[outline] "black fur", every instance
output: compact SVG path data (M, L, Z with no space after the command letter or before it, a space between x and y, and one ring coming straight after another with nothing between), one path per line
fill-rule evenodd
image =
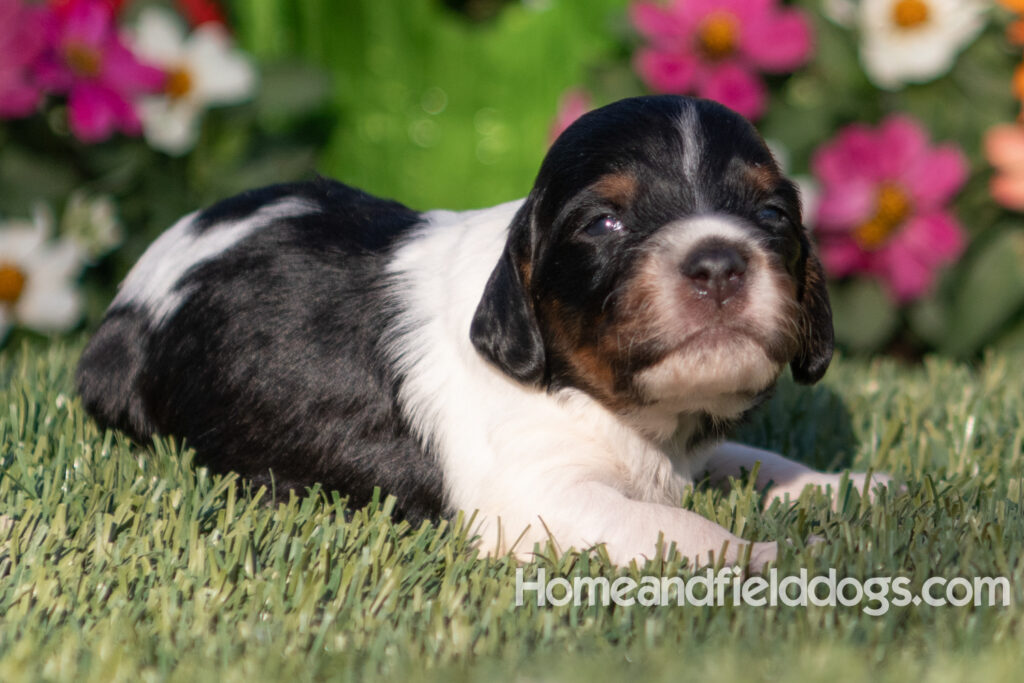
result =
M152 421L139 389L139 381L147 361L146 341L149 337L148 315L131 306L118 306L108 310L100 327L92 338L81 359L77 373L78 388L84 400L86 409L104 423L119 428L137 440L144 440L156 431L156 426Z
M382 292L384 269L393 246L421 217L397 203L375 198L330 180L277 186L235 197L205 210L195 222L196 230L215 230L221 221L242 219L280 197L303 197L321 208L317 214L281 220L218 257L189 271L179 286L194 292L156 335L146 334L144 318L124 309L111 310L82 357L77 379L88 409L104 424L115 426L142 440L154 433L177 435L196 450L202 461L219 471L235 470L259 484L273 481L279 492L319 483L350 496L353 506L368 503L375 485L398 497L398 513L413 520L434 516L443 508L441 479L431 455L421 448L396 406L397 379L383 360L379 334L395 313Z

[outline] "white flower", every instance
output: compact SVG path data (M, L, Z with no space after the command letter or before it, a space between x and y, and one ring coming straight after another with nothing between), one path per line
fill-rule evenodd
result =
M76 190L70 195L60 222L60 234L73 240L82 248L90 261L94 262L120 244L122 240L123 231L116 214L116 208L112 198L105 195L92 197L81 191Z
M224 28L215 22L206 22L187 35L183 24L174 12L157 7L147 7L140 13L133 35L128 37L135 53L140 59L166 70L167 78L163 94L143 97L138 105L145 138L151 146L171 154L183 154L193 147L198 137L200 118L205 109L215 106L234 104L250 99L255 89L256 73L251 61L240 51L233 48L231 39Z
M860 55L864 67L870 79L878 86L887 89L897 89L908 83L921 83L935 79L951 69L958 53L978 35L984 25L985 0L861 0L859 7L859 24L861 35Z
M851 28L856 24L857 12L857 3L853 0L822 0L822 12L825 17L834 23L845 28Z
M71 240L50 241L52 222L44 210L37 210L32 221L22 220L0 221L0 341L4 338L11 327L17 324L45 333L67 331L80 320L82 313L82 297L74 284L84 265L83 251Z

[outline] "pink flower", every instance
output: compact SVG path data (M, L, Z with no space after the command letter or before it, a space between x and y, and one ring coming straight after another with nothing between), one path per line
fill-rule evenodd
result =
M749 118L758 118L765 108L765 89L758 72L781 73L791 71L803 64L810 56L812 39L810 25L803 12L793 9L779 9L776 0L670 0L667 5L646 1L635 2L630 9L632 22L650 44L637 52L633 63L637 72L653 91L669 93L694 93L702 97L716 100Z
M211 0L178 0L176 4L191 26L197 27L208 22L214 22L222 25L226 27L227 23L225 19L224 13L218 3Z
M947 205L964 184L968 168L964 155L956 145L930 146L926 131L914 120L905 116L890 116L876 130L860 124L849 125L837 137L817 150L811 165L823 188L815 222L825 269L836 278L862 272L880 279L900 303L919 298L931 288L937 268L955 261L965 247L964 232Z
M580 88L573 88L563 93L559 100L557 113L549 134L549 144L553 143L575 120L592 109L593 105L590 95L584 90Z
M1024 126L1017 124L1002 124L992 128L986 133L985 140L986 157L997 171L990 184L990 193L997 202L1009 208L1019 211L1024 210Z
M83 142L97 142L108 138L115 130L132 135L140 134L141 126L132 101L138 94L159 90L166 79L162 71L140 63L120 41L110 4L101 0L76 0L53 9L48 15L48 38L51 48L38 65L37 70L40 83L56 93L67 93L70 129Z
M26 6L19 0L0 0L0 117L11 118L25 116L33 112L40 98L40 88L32 79L31 66L45 45L42 27L42 14L37 8Z
M59 13L66 13L76 4L96 2L97 0L48 0L47 4L55 11ZM131 0L99 0L99 1L108 6L113 14L118 14L121 10Z

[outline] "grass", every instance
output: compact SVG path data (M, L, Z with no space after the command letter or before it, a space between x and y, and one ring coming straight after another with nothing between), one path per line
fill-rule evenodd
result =
M141 448L115 433L103 432L84 414L70 380L81 344L26 345L0 352L0 680L148 681L460 680L643 679L759 680L1012 680L1022 670L1024 560L1024 446L1024 356L992 355L975 368L931 358L921 367L839 360L823 384L809 390L786 383L741 435L748 442L780 450L817 466L885 469L907 483L907 492L868 503L847 490L834 511L820 498L808 497L799 508L761 510L750 488L688 494L684 503L750 539L825 537L828 542L805 550L798 542L779 559L781 574L835 569L847 577L907 576L916 590L928 576L1008 576L1012 586L1011 607L903 607L872 618L857 607L513 607L516 565L506 559L477 559L460 522L416 529L389 521L387 502L349 513L336 495L319 492L270 506L265 492L251 492L191 464L191 456L168 440ZM617 574L596 555L540 559L536 565L566 576ZM677 561L617 572L688 575Z

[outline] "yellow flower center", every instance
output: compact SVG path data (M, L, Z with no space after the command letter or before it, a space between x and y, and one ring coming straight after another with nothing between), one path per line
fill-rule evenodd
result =
M902 29L914 29L927 22L930 15L930 8L926 0L898 0L892 4L892 20L896 26Z
M191 73L185 66L180 66L168 71L164 87L164 92L170 97L175 99L183 97L189 94L193 88L193 78Z
M868 220L854 229L853 234L855 239L862 248L869 250L875 250L884 244L887 240L902 224L910 212L911 208L910 200L905 191L895 184L885 183L879 189L876 201L876 207L874 215Z
M709 15L702 23L698 31L698 40L701 52L708 58L712 60L717 60L728 56L735 51L737 41L738 23L735 16L728 12L716 12Z
M24 289L26 281L26 277L23 271L17 266L11 263L0 261L0 304L14 305L18 300Z
M79 43L70 43L64 47L64 58L69 67L77 74L84 77L94 77L99 74L102 64L102 56L100 52L91 46Z

